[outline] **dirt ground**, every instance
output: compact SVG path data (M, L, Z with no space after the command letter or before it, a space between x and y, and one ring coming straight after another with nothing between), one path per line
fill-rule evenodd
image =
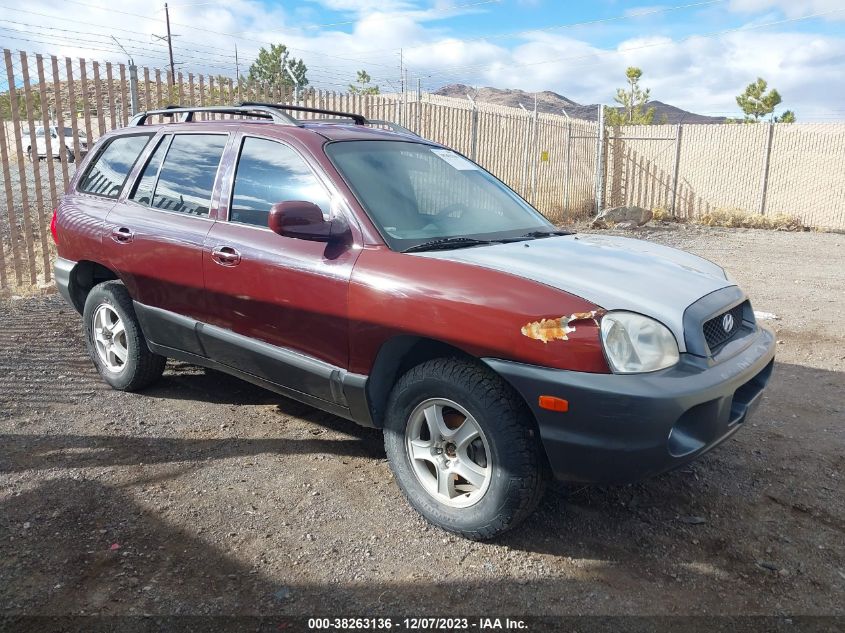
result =
M756 310L777 314L778 364L762 405L735 437L687 468L637 485L603 488L552 486L535 516L521 528L494 542L472 543L430 527L404 502L386 464L381 435L221 374L171 361L161 383L139 395L111 391L98 377L84 351L79 316L56 295L0 303L0 614L422 614L465 615L498 614L845 614L845 328L845 235L670 227L639 230L635 235L691 250L725 265L751 296Z

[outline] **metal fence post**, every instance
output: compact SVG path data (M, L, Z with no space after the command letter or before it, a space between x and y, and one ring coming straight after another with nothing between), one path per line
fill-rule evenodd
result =
M538 145L538 122L539 124L538 111L537 96L535 93L535 98L533 114L533 119L532 150L531 154L533 159L532 162L532 180L531 201L532 205L536 203L537 171L538 159L537 155Z
M422 100L421 79L418 78L417 83L416 97L417 101L416 106L416 127L415 131L418 135L422 135L421 133L422 107Z
M139 111L138 96L138 82L137 67L130 59L128 67L129 71L130 95L130 115L134 116Z
M472 107L471 114L471 118L470 157L473 161L477 161L478 121L478 111L476 102L471 95L467 94L467 97L470 102Z
M767 199L767 193L770 169L771 156L773 141L773 136L775 124L771 121L768 126L766 148L761 188L760 214L765 215Z
M679 170L681 154L682 130L682 124L677 125L675 144L675 157L673 167L672 184L671 201L670 210L674 216L676 213L676 203L679 174Z
M571 164L571 152L572 130L572 125L571 120L567 120L567 133L566 154L565 152L566 159L564 177L564 206L563 211L565 212L569 211L570 190Z
M604 173L603 154L604 136L605 132L604 127L604 109L602 105L598 105L598 126L596 140L596 165L595 188L596 212L597 215L601 213L603 202L604 184L603 179Z
M522 183L522 191L523 197L527 199L529 191L528 184L528 172L530 140L530 134L531 122L530 118L526 118L526 123L523 158ZM527 109L520 103L519 104L520 108L527 113Z

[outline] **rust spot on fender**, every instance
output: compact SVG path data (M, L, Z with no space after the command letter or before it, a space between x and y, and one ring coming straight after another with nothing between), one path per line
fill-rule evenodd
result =
M585 320L591 320L598 324L597 318L600 311L591 311L589 312L574 313L568 316L563 316L559 318L545 319L528 323L521 328L521 333L526 337L546 343L556 340L567 341L569 333L576 331L573 323Z

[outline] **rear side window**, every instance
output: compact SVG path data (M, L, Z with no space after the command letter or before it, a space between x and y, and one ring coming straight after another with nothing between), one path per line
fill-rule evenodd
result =
M160 141L157 147L148 161L129 199L149 207L155 191L155 186L159 171L165 155L172 139L172 135L165 135Z
M169 211L201 216L208 216L212 192L218 168L228 137L224 135L185 134L174 136L167 151L152 193L151 207Z
M269 140L246 136L243 143L234 183L229 221L267 227L270 208L275 203L287 201L307 201L318 205L327 218L330 214L330 199L328 193L301 156L284 144Z
M100 153L88 169L78 186L79 191L109 198L117 198L133 166L151 137L151 135L134 135L112 139Z

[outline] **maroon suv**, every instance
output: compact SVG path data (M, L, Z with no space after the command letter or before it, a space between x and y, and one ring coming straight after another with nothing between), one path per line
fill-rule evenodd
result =
M115 389L140 390L160 378L168 357L218 369L358 423L384 429L386 452L397 481L412 505L432 523L472 538L487 538L519 523L537 505L547 472L562 480L599 483L632 481L677 467L717 445L741 427L764 389L773 367L774 341L770 331L756 324L750 302L722 268L697 256L638 240L561 232L499 180L460 154L402 131L375 129L358 115L313 110L332 119L303 121L293 117L304 108L246 103L237 107L164 110L135 116L130 126L103 137L82 165L54 216L53 230L59 250L55 270L59 290L82 315L87 345L97 370ZM150 115L169 117L171 123L150 125Z

